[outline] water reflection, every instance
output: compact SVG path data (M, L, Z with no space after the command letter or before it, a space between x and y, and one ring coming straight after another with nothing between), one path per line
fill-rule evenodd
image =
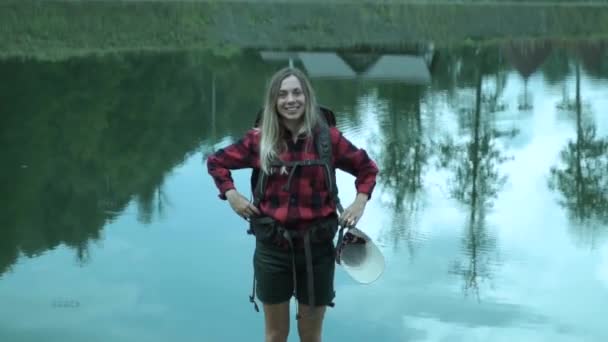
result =
M551 168L551 177L549 185L551 189L558 190L561 196L560 203L568 212L568 214L575 223L576 234L581 242L594 247L598 238L605 235L608 222L608 162L608 137L598 137L596 126L592 115L590 106L583 106L583 100L581 92L581 63L577 61L575 65L575 98L574 103L565 105L563 100L557 107L563 110L567 110L573 114L576 128L576 138L569 141L560 154L561 164ZM598 70L599 64L595 63L593 69Z
M130 54L80 58L57 63L9 60L0 62L0 72L15 82L0 89L8 100L3 104L0 129L0 149L5 167L0 171L2 192L8 200L0 209L0 276L15 265L21 255L36 257L63 244L75 250L76 259L86 263L90 244L101 239L104 227L124 215L133 215L144 225L168 218L173 201L166 187L173 170L199 151L204 155L242 134L251 124L262 99L261 90L271 72L291 62L309 72L322 103L336 111L339 125L351 137L372 136L370 147L382 170L379 180L384 196L378 196L381 210L391 216L385 234L393 251L405 243L413 256L421 217L438 214L428 190L438 179L462 220L456 220L459 247L444 260L442 272L456 277L465 294L480 298L483 288L504 273L498 256L503 245L492 219L510 176L505 164L542 132L525 125L544 115L544 100L552 99L551 109L573 128L573 138L563 147L559 162L550 169L550 186L573 221L569 229L586 245L597 246L608 225L608 139L601 130L602 107L595 105L599 98L585 94L585 83L602 90L606 83L589 83L608 79L605 43L585 42L580 44L541 41L436 49L429 45L390 53L383 51L289 51L243 50L220 55L205 51L173 53ZM541 92L531 85L540 78L556 95ZM199 196L216 200L214 190L204 189ZM506 117L517 124L505 126ZM516 206L502 210L517 211ZM206 177L201 166L200 177Z
M496 134L493 125L493 114L504 109L504 105L500 105L502 88L504 84L497 75L502 66L497 51L473 50L464 53L474 53L466 62L461 75L463 83L472 86L473 95L470 101L457 101L459 122L466 137L456 140L448 135L439 145L439 165L449 171L451 175L448 182L449 193L467 208L467 216L463 241L464 255L469 259L456 261L451 268L451 272L462 276L464 292L473 291L479 298L479 283L490 279L492 273L490 268L492 253L497 246L492 234L487 232L485 216L507 179L505 175L501 175L500 166L507 158L495 144ZM493 87L484 87L484 77L494 76ZM465 100L471 97L465 95Z
M528 86L528 82L531 75L536 72L539 67L543 64L545 60L551 53L552 49L552 45L550 41L542 41L537 42L533 41L529 42L515 42L505 43L502 48L505 57L513 66L524 80L524 89L518 101L518 110L531 110L533 100L530 96Z
M59 63L10 60L0 63L0 73L13 81L10 85L5 83L1 91L5 97L0 134L3 165L1 177L2 192L7 199L0 208L2 223L0 255L0 274L7 271L20 255L34 257L63 244L74 249L79 262L86 262L90 243L99 239L104 226L122 214L129 203L135 201L139 209L137 215L143 224L156 219L170 201L163 192L163 183L172 168L182 162L200 143L205 127L200 108L204 102L199 91L204 87L202 71L184 55L144 55L81 58Z
M415 251L412 243L415 237L413 217L423 205L422 192L424 187L423 180L423 175L431 153L430 144L426 141L422 124L422 113L421 108L425 89L419 86L389 86L378 86L377 95L387 105L384 109L385 115L379 116L379 128L381 137L378 142L379 167L383 170L379 182L385 190L392 193L390 199L383 204L392 210L393 218L387 233L392 241L392 245L397 249L401 241L406 241L411 254Z

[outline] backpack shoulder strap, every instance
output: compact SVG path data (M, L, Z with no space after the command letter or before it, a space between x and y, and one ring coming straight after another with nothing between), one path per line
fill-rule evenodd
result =
M326 176L329 182L329 189L332 194L333 199L340 214L343 210L338 195L338 188L336 182L336 174L332 158L332 148L330 132L330 128L327 122L323 119L319 123L319 128L315 137L315 143L319 159L324 163L326 171Z
M259 205L264 195L264 191L266 186L267 180L267 174L260 169L258 170L253 171L256 172L255 178L257 178L257 180L255 186L253 190L253 204L255 207L259 207Z

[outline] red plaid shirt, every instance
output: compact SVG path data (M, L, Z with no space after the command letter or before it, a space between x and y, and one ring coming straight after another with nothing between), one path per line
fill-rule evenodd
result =
M295 171L292 177L290 189L286 190L282 187L287 183L290 170L286 168L273 168L268 178L264 196L258 208L262 214L269 216L292 229L306 228L310 222L317 219L334 215L336 211L323 166L300 166ZM225 192L235 188L229 169L260 168L259 152L260 134L259 129L251 129L242 139L210 156L207 161L208 170L220 192L219 198L226 200ZM376 184L377 166L368 156L365 150L355 147L336 127L330 127L330 134L332 145L332 159L334 167L345 171L356 177L355 184L358 193L364 193L370 196ZM299 136L295 144L289 132L285 129L284 137L287 148L279 157L284 162L303 160L316 160L320 158L310 137Z

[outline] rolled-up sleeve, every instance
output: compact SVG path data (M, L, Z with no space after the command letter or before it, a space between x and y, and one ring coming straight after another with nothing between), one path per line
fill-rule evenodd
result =
M216 152L208 157L207 162L207 168L208 172L212 177L219 191L219 198L225 200L225 194L228 190L235 189L234 182L230 170L248 168L252 168L256 166L255 143L259 135L257 130L250 130L242 139Z
M366 193L370 199L376 184L376 178L379 170L375 162L370 158L365 150L354 145L336 128L332 126L331 131L332 151L335 167L347 172L355 177L355 186L358 193Z

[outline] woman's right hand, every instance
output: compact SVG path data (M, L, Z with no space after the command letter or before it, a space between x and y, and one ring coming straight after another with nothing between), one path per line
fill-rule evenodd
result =
M260 214L259 210L248 200L234 189L226 191L225 195L230 205L235 212L240 216L247 220L249 220L253 216L261 215Z

